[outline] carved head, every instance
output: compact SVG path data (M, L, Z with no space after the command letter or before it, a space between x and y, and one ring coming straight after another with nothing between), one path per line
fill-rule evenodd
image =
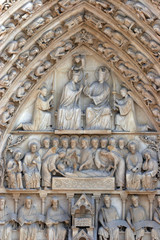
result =
M122 150L123 148L124 150L125 144L125 139L124 138L120 138L118 141L119 148Z
M52 64L50 61L46 61L43 63L45 70L46 70L50 68Z
M18 39L18 47L21 48L25 45L26 41L27 40L23 37L22 37Z
M54 148L55 146L57 148L59 144L59 138L58 137L54 137L52 140L52 144Z
M81 141L81 145L83 149L87 148L89 145L89 138L87 137L82 137Z
M114 146L116 146L116 139L113 137L112 136L109 140L109 145Z
M44 86L40 88L40 94L41 92L42 96L46 97L44 96L47 96L47 92L48 92L46 87Z
M63 148L67 149L69 144L69 138L66 136L65 136L61 138L61 143Z
M8 78L10 79L8 80L12 80L16 77L17 73L17 70L16 69L12 69L9 74Z
M15 110L15 106L11 104L8 106L8 110L10 114L13 114Z
M31 82L27 81L24 83L24 87L26 91L27 90L31 87Z
M6 200L5 197L1 196L0 199L0 211L4 210L6 204Z
M136 207L140 206L139 205L139 197L137 195L133 195L131 198L133 206Z
M129 151L133 154L135 154L136 150L136 143L134 142L130 142L128 146Z
M59 206L59 201L57 197L53 197L51 201L52 208L55 210L57 210L57 209Z
M50 147L50 139L47 137L45 137L42 141L42 146L47 149Z
M81 56L80 55L76 55L74 58L75 63L80 63L81 61Z
M61 149L59 152L59 156L60 158L64 158L66 154L66 152L65 151Z
M72 150L73 149L77 146L78 142L78 137L74 136L72 137L71 138L71 142L70 140L71 146Z
M34 143L31 143L30 147L30 151L33 153L37 152L38 148L36 143L32 142Z
M105 67L100 67L98 73L99 77L98 80L101 84L102 83L106 80L107 72L108 74L108 69Z
M104 138L101 138L100 142L101 148L106 148L107 146L108 141L106 137L102 137Z
M127 93L127 89L125 88L121 88L120 91L120 93L122 97L126 97L128 94Z
M151 152L149 150L145 150L143 154L143 156L146 160L150 160L151 158Z
M104 198L104 202L106 207L109 208L110 208L111 204L111 199L109 195L105 195Z
M30 196L29 196L25 198L25 200L24 204L27 209L30 209L32 205L32 200Z
M65 47L65 48L67 51L71 49L72 47L72 43L73 42L70 41L66 42Z
M96 136L94 136L91 140L92 147L95 149L97 149L99 145L99 138Z
M23 155L22 151L20 149L16 149L13 154L14 159L17 161L21 159L22 159Z

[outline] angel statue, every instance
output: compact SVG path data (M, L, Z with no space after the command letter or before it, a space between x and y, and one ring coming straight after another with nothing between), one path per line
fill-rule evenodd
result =
M20 129L21 128L25 130L32 130L36 131L41 130L50 130L51 126L51 113L47 111L50 110L52 107L53 95L51 95L48 99L47 94L47 88L44 86L40 88L40 89L36 99L35 104L32 123L20 123L17 127L16 129Z
M115 117L115 126L116 126L115 130L120 131L128 131L132 132L136 131L137 127L136 126L136 119L134 105L133 99L130 97L128 92L126 88L124 88L124 87L120 89L120 93L122 97L119 101L119 99L116 99L114 104L118 111L118 112Z

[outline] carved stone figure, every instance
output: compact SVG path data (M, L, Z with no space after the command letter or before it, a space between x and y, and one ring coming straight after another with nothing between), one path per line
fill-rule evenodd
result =
M11 84L13 80L14 80L18 73L18 72L15 68L11 68L6 75L3 76L0 80L0 85L6 87L4 88L8 88Z
M21 150L19 149L18 149L14 151L13 155L13 159L10 159L7 164L6 171L7 171L7 175L8 179L7 178L8 183L8 187L14 189L18 188L23 189L22 174L22 164L21 159L23 158L23 154Z
M69 29L79 24L83 21L83 15L79 14L77 15L76 15L66 20L65 25L67 28L68 26L68 30Z
M1 125L6 126L10 121L15 111L15 106L13 104L9 104L4 111L1 116Z
M117 147L118 152L122 157L122 158L126 159L126 158L128 154L128 149L126 147L126 142L124 138L120 138L119 140L118 138L118 149Z
M35 29L37 30L39 28L45 24L45 18L41 17L39 17L35 19L31 24L27 26L26 31L27 31L27 35L30 36L34 33Z
M90 105L91 106L86 109L86 128L89 129L111 129L111 110L109 104L110 92L110 88L108 84L107 85L106 80L109 80L110 75L108 69L105 67L99 67L98 71L97 72L98 76L97 77L97 81L94 82L90 85L86 85L83 90L84 94L90 98L94 104Z
M96 155L99 145L99 137L97 136L93 136L91 139L91 147L92 155L94 163L95 165L95 159Z
M115 120L116 130L119 131L129 131L133 132L136 131L136 120L134 107L134 103L132 99L127 92L127 89L125 88L121 88L120 93L122 97L120 100L116 99L115 107L117 107L119 112L119 113L116 114Z
M72 136L70 140L70 143L71 147L67 149L66 156L68 164L68 168L69 167L75 171L79 168L80 160L81 151L78 147L77 144L78 146L78 136Z
M104 155L107 151L106 150L108 141L106 137L101 137L100 142L100 147L96 152L95 157L94 161L95 159L95 164L98 169L101 170L106 169L109 165L109 161L105 159L107 158L104 157Z
M158 196L157 199L158 204L157 209L156 207L153 215L153 220L160 225L160 196ZM152 229L151 234L152 240L156 240L160 239L160 228L156 229Z
M26 81L23 85L19 87L15 93L13 93L12 98L11 96L13 102L20 102L26 95L28 91L31 87L32 83L30 81Z
M24 205L19 209L18 214L18 221L21 227L20 228L19 239L22 240L35 240L37 239L37 235L39 227L38 226L38 222L44 222L44 217L38 213L37 209L36 208L33 204L32 202L32 198L30 197L26 197L24 201Z
M46 138L43 138L41 143L41 147L39 151L39 153L41 157L42 161L44 160L46 156L48 151L49 151L50 145L50 138L48 137L44 137Z
M33 115L33 122L31 123L20 123L16 129L20 129L21 128L25 130L45 130L50 129L51 125L51 115L47 110L51 109L52 105L51 104L52 98L53 100L53 95L51 95L47 100L47 89L44 85L40 90L37 96L36 102L35 103L35 107Z
M65 239L67 232L66 227L65 229L64 223L67 224L69 223L69 217L68 215L59 204L59 199L58 201L57 197L53 197L51 201L51 207L48 209L46 217L47 233L47 239L50 240L57 240L62 239L60 240L65 240Z
M51 59L57 60L58 59L67 54L73 47L73 42L70 40L68 40L68 41L62 44L63 45L50 52L50 55Z
M127 213L126 220L127 221L130 228L127 228L125 232L125 239L128 240L134 240L136 236L136 239L140 239L142 240L144 235L144 228L141 228L140 226L140 222L143 221L147 220L146 217L146 213L143 207L139 205L139 200L138 196L133 195L131 199L132 199L132 205L129 209Z
M141 184L142 172L141 174L142 165L143 161L142 156L139 152L138 153L136 147L137 149L136 143L131 141L128 145L129 152L126 159L127 170L126 175L126 180L127 188L130 189L141 189Z
M45 74L48 69L51 69L49 68L53 65L52 64L51 62L46 60L47 61L42 62L34 71L31 71L31 73L29 75L32 80L36 80L37 81L41 76Z
M79 171L84 170L82 169L87 170L88 170L92 169L93 165L93 161L92 152L89 148L89 137L85 136L81 138L81 145L82 149L81 151L80 166Z
M73 70L72 73L72 79L64 86L60 102L60 105L58 110L57 123L58 129L72 129L76 130L81 128L81 110L79 106L79 100L83 87L83 85L79 83L81 71L77 71Z
M101 225L101 226L98 231L99 239L100 240L105 240L109 238L110 239L119 240L119 228L117 227L113 227L111 222L119 219L118 213L116 209L116 208L111 205L111 200L109 195L105 195L104 198L104 202L105 206L100 209L99 216L99 221Z
M15 221L16 219L16 214L11 213L8 208L7 206L5 197L0 196L0 239L3 240L11 240L12 238L12 228L11 221Z
M43 157L42 170L42 185L46 190L49 187L51 187L51 181L52 175L56 169L56 163L58 162L59 156L59 139L58 137L54 137L52 141L52 145L53 145L46 153Z
M23 166L23 170L25 182L26 188L29 189L34 188L32 189L40 188L40 181L41 177L40 173L41 169L41 160L40 156L38 152L40 147L38 142L35 139L33 142L33 140L29 142L29 146L30 152L26 153L25 158L24 156Z
M26 41L26 40L23 36L19 38L19 39L11 41L7 46L1 55L2 58L6 61L12 60L21 48L25 45Z
M142 168L144 171L143 175L142 176L142 188L147 189L155 189L156 187L157 180L156 175L158 171L158 164L156 159L153 159L152 155L150 150L145 150L143 154L143 156L145 160L143 164Z

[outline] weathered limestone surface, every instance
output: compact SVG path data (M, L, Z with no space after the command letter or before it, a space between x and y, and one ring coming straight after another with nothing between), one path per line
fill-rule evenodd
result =
M160 0L150 0L49 0L0 0L0 154L0 240L133 240L160 240L160 235L160 73Z

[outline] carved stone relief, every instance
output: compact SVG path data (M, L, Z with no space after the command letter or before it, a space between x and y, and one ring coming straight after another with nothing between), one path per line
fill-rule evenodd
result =
M159 96L160 80L159 62L160 58L160 23L159 14L160 2L155 0L119 0L115 1L107 0L57 0L53 1L39 0L21 1L17 0L1 0L0 5L0 41L1 45L0 54L0 142L0 239L5 240L85 240L158 240L160 236L160 220L159 216L160 202L160 136L159 132L160 122L160 100Z

